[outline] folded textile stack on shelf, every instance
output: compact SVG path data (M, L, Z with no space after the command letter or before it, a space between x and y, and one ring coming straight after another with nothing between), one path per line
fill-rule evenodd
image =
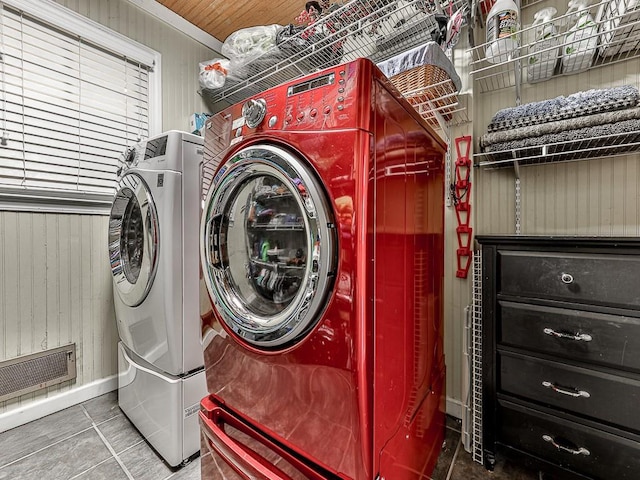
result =
M450 120L453 114L458 108L457 95L461 87L461 81L451 61L436 42L429 42L424 45L409 50L378 64L381 70L428 123L437 124L436 112L441 115L444 120Z
M495 114L488 127L488 133L480 137L480 149L491 162L506 162L517 160L523 164L580 159L622 154L640 150L640 95L635 87L623 86L606 89L596 89L501 110Z

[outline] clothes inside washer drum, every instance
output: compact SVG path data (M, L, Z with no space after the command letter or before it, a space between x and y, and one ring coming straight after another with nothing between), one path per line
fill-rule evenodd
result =
M562 96L551 99L503 109L498 111L494 116L488 126L488 132L494 132L572 118L628 108L635 106L640 102L640 95L636 87L627 85L625 86L602 89L595 89L575 93L566 97Z
M493 145L523 139L585 128L599 125L612 124L623 121L635 119L640 119L640 107L632 108L584 116L566 120L562 120L525 127L485 134L480 139L480 146L483 150Z
M640 141L640 119L632 119L623 121L549 134L490 145L485 150L494 161L509 160L516 158L532 158L542 156L542 147L546 146L545 156L557 161L570 159L576 157L576 151L580 150L579 158L600 157L608 155L626 153L639 150L640 148L636 143ZM535 135L533 127L528 127L532 129L532 135ZM564 151L568 155L561 155Z

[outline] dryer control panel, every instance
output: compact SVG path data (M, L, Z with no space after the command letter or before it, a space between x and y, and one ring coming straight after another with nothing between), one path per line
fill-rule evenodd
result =
M367 128L367 125L358 125L359 120L368 116L359 114L359 110L371 108L374 77L381 74L369 60L360 59L350 63L336 66L281 85L268 90L244 102L229 109L233 117L232 137L240 138L250 133L267 132L273 130L321 130L341 128Z

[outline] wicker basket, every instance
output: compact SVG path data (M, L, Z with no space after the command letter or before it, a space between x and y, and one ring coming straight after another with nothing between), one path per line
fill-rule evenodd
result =
M450 120L457 103L456 89L453 82L445 70L435 65L428 64L415 67L389 78L391 82L427 121L435 123L436 121L433 111L437 110L446 120Z

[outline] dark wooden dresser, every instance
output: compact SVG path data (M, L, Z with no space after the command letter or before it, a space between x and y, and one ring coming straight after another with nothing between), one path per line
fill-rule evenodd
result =
M640 480L640 238L479 236L482 266L482 370L483 384L482 447L485 466L491 470L501 455L515 456L555 478L617 480Z

